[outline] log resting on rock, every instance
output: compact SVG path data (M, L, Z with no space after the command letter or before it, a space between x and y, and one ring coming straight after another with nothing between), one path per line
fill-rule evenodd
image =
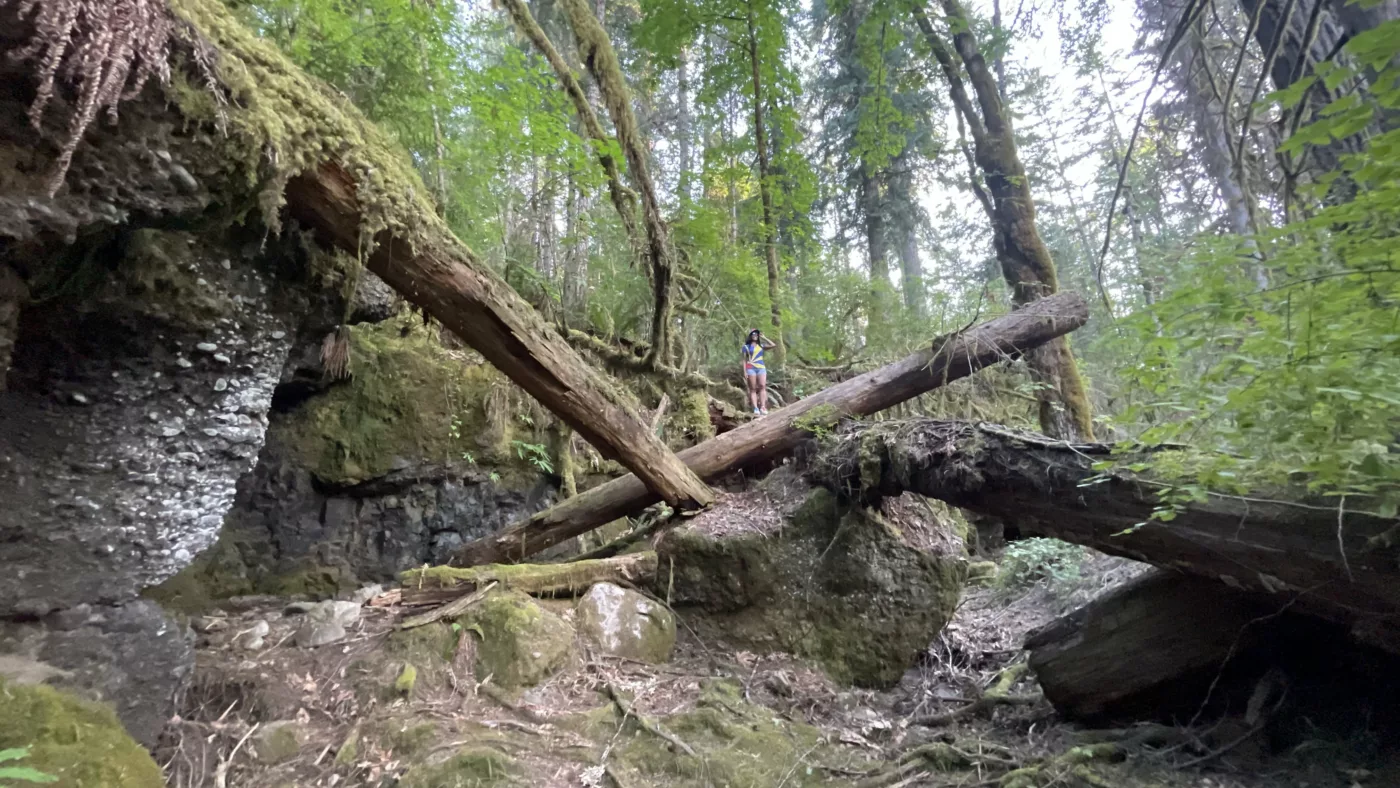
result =
M714 501L714 492L690 471L638 417L621 406L600 374L587 365L534 309L450 235L433 238L401 238L388 228L377 233L366 261L370 270L446 326L607 456L616 457L661 498L682 509L701 509ZM286 193L289 212L314 231L321 242L354 253L362 246L363 215L354 178L336 162L326 162L290 180Z
M915 492L1016 525L1022 534L1051 537L1264 594L1293 609L1348 624L1359 637L1394 649L1400 618L1400 521L1366 512L1361 504L1341 508L1336 501L1283 493L1252 496L1209 494L1204 501L1188 504L1169 522L1148 519L1161 504L1158 494L1166 486L1143 475L1094 469L1095 463L1111 458L1111 447L1103 444L1073 444L994 425L922 419L896 423L852 426L816 460L811 472L815 480L846 493L865 497Z
M1062 292L972 328L938 338L930 346L895 363L844 382L681 452L679 458L702 479L710 480L744 466L783 456L811 436L813 427L829 428L844 418L876 413L1000 361L1017 358L1025 351L1074 330L1088 322L1088 307L1080 295ZM466 544L453 559L455 564L467 566L518 560L655 503L660 499L631 474L603 484L494 535Z

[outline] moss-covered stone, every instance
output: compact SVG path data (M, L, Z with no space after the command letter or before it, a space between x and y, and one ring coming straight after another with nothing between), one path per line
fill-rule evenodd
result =
M507 590L492 593L461 617L459 623L478 635L475 671L479 679L490 678L494 684L508 690L534 686L567 666L574 654L574 631L572 626L557 615L544 609L537 601L522 592Z
M506 483L532 483L537 475L508 449L515 430L508 406L489 402L510 388L505 378L491 366L465 364L410 314L394 320L351 327L352 378L306 404L289 429L290 440L316 477L333 484L351 484L381 476L403 461L434 462L463 462L468 455L475 461L495 464Z
M301 724L293 720L286 720L267 723L256 732L252 739L253 752L258 760L267 764L278 764L297 756L307 737L307 731Z
M394 683L394 690L397 695L404 697L408 697L412 695L416 685L418 674L417 668L412 663L405 663Z
M658 546L659 560L673 603L699 606L708 613L694 622L742 648L789 651L818 661L836 680L863 686L892 686L951 617L961 593L966 570L961 539L916 499L888 499L878 511L842 505L827 490L813 490L777 532L711 527L706 515L668 533Z
M359 759L361 731L358 722L348 734L336 752L334 762L340 766L351 766Z
M57 777L56 788L161 788L165 779L149 754L127 734L110 708L76 698L47 686L22 686L0 680L0 749L29 747L31 752L22 765Z
M510 757L491 747L466 747L443 761L414 767L398 783L403 788L486 788L515 784L519 770Z
M435 622L430 624L405 630L395 630L387 638L387 650L389 654L401 657L414 664L427 666L438 661L451 661L456 651L458 637L447 622Z
M434 724L409 720L389 720L376 727L373 735L383 748L390 750L398 757L408 757L423 751L441 738L440 732Z

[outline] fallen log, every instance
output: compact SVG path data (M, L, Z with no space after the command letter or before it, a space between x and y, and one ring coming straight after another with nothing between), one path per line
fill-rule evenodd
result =
M783 456L811 436L813 429L833 427L841 418L865 415L883 410L1002 360L1016 358L1026 350L1082 326L1088 319L1087 305L1079 295L1065 292L964 331L938 338L931 346L891 365L838 384L780 410L679 453L680 458L702 479L713 479L741 466ZM492 535L466 544L455 555L452 563L464 566L522 560L529 555L655 503L659 498L630 474L606 483Z
M440 566L409 570L400 574L402 589L401 603L407 606L429 605L456 599L472 591L492 584L534 595L570 595L585 591L595 583L606 582L639 585L649 583L658 569L656 552L639 552L614 557L557 564L535 564L491 565L463 568Z
M1081 721L1100 722L1141 717L1189 719L1206 701L1212 682L1230 657L1240 669L1266 635L1268 608L1257 598L1206 579L1153 571L1120 587L1033 633L1026 642L1031 666L1047 699L1064 715Z
M621 406L600 374L584 362L530 305L451 236L402 238L388 227L375 234L366 266L408 299L441 322L607 456L615 457L640 477L657 496L680 509L698 509L713 503L713 492L673 454L639 417ZM315 232L319 241L356 254L363 246L361 232L365 222L353 177L335 161L329 161L290 180L285 191L290 214Z
M1111 447L1101 444L1074 444L992 425L921 419L898 423L854 425L817 458L810 473L815 480L851 495L894 495L909 490L1016 525L1021 534L1052 537L1178 571L1201 576L1231 587L1262 592L1279 604L1348 624L1363 638L1382 646L1400 631L1400 521L1318 500L1284 493L1257 497L1209 494L1204 501L1188 504L1168 522L1150 519L1164 485L1138 473L1097 471L1094 463L1111 457Z

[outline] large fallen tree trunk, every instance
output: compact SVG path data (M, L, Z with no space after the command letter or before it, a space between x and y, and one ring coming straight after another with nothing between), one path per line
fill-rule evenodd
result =
M733 469L784 455L810 436L812 427L830 427L842 418L878 412L1002 360L1018 357L1022 352L1082 326L1088 319L1087 305L1077 294L1066 293L1047 298L968 330L936 339L930 348L919 351L901 361L831 387L811 397L679 453L680 458L702 479L713 479ZM454 558L454 564L467 565L515 561L657 502L658 498L631 474L604 484L493 535L464 545Z
M889 495L911 490L1016 525L1022 534L1055 537L1117 555L1216 580L1232 587L1264 592L1283 605L1349 624L1358 635L1381 645L1400 629L1400 521L1326 502L1280 495L1249 497L1210 493L1203 502L1186 504L1171 521L1151 520L1165 485L1135 473L1098 471L1093 465L1111 456L1111 447L1101 444L1072 444L997 426L923 419L895 424L855 425L816 460L811 473L818 481L856 495Z
M508 285L478 263L469 251L449 236L438 239L439 243L411 243L385 228L375 236L366 266L407 298L431 314L606 455L614 456L641 478L657 496L684 509L698 509L713 502L713 492L670 451L640 418L622 407L610 393L609 385ZM362 210L353 178L335 162L328 162L289 181L286 191L288 210L302 223L315 230L319 240L355 254L361 249Z

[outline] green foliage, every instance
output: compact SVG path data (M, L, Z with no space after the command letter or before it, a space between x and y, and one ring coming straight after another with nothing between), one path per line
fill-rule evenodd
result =
M537 469L545 473L553 473L554 469L547 447L541 444L534 444L515 439L511 444L515 449L518 458L524 460Z
M7 781L13 781L31 783L52 783L57 781L57 777L37 770L20 765L0 766L0 785L8 785ZM20 747L0 750L0 765L8 762L16 762L29 757L30 752L28 747Z
M1182 442L1214 450L1166 456L1154 463L1154 472L1180 483L1167 491L1160 520L1183 502L1200 498L1206 489L1237 492L1254 486L1302 483L1315 493L1364 497L1384 515L1393 516L1400 501L1400 455L1393 450L1400 405L1397 383L1400 379L1400 257L1395 243L1400 223L1400 129L1373 136L1367 149L1308 189L1320 208L1311 214L1251 238L1203 238L1181 263L1172 296L1127 321L1141 347L1137 362L1123 370L1135 400L1117 419L1146 444ZM1346 49L1362 64L1385 65L1365 98L1352 94L1333 103L1281 147L1294 152L1349 136L1400 105L1400 69L1390 61L1400 49L1400 23L1392 22L1350 42ZM1297 104L1305 87L1276 93L1268 99L1286 107ZM1335 188L1344 181L1355 196L1336 200ZM1260 288L1252 266L1263 268L1269 285ZM1346 69L1333 65L1326 78Z
M1011 589L1025 588L1042 581L1047 581L1053 586L1064 586L1079 579L1081 567L1085 558L1084 548L1055 539L1035 537L1012 542L1008 544L1002 556L998 581L1003 587Z

